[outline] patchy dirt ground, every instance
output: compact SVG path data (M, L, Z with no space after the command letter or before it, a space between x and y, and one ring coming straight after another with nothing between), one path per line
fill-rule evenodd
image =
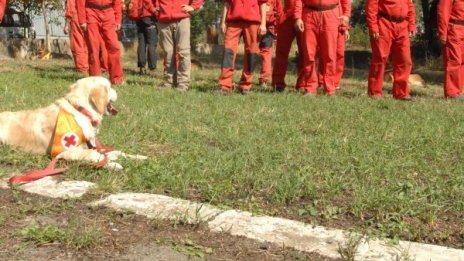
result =
M201 225L195 226L155 220L149 220L131 213L116 213L104 208L93 209L87 206L87 202L94 200L89 196L79 200L61 200L45 198L19 191L0 189L0 260L148 260L253 260L330 260L315 254L302 253L285 247L256 242L248 239L210 232Z

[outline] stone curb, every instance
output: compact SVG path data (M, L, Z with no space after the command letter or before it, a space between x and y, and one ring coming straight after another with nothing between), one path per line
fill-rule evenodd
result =
M325 228L321 226L314 226L300 222L281 218L265 216L254 216L250 213L234 210L223 211L207 204L201 204L181 199L160 195L141 193L121 193L111 195L101 200L90 203L91 206L102 206L111 208L117 211L130 211L148 218L155 219L172 220L190 224L205 223L212 232L227 233L237 236L243 236L257 241L275 244L293 248L305 252L314 252L326 257L333 258L341 257L337 250L345 245L354 237L342 230ZM382 240L373 240L367 241L363 238L357 248L356 260L373 260L377 261L398 260L402 257L407 256L413 260L429 260L464 261L464 250L450 248L441 246L402 241L396 246L390 246ZM59 198L80 197L96 184L80 181L69 181L57 182L54 178L49 177L20 186L23 190L44 196ZM9 188L4 179L0 184L0 188Z

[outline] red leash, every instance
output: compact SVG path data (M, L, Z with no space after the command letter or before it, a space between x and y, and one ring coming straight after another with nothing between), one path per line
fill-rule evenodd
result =
M9 179L9 183L25 183L40 179L45 177L54 175L59 174L65 172L69 168L55 168L55 164L62 159L54 158L48 165L45 169L41 170L34 170L27 173L23 175L18 175L14 176ZM106 146L101 146L99 140L95 139L96 145L95 150L104 155L104 157L96 166L97 169L105 166L108 161L107 153L113 150L112 147Z

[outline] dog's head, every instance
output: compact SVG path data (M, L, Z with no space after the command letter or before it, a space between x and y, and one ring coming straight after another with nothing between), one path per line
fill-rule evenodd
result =
M118 111L113 107L113 103L117 100L117 92L111 87L111 83L106 78L98 76L94 76L81 79L69 87L69 91L65 98L73 105L76 107L82 107L87 110L92 110L88 112L94 117L98 115L100 119L104 115L116 115Z

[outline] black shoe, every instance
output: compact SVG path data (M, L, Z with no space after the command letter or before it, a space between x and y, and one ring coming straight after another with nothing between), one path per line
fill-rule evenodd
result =
M145 68L140 67L139 70L139 75L145 75L146 73Z
M285 91L285 87L284 86L280 86L276 85L278 86L274 86L274 92L284 92Z

